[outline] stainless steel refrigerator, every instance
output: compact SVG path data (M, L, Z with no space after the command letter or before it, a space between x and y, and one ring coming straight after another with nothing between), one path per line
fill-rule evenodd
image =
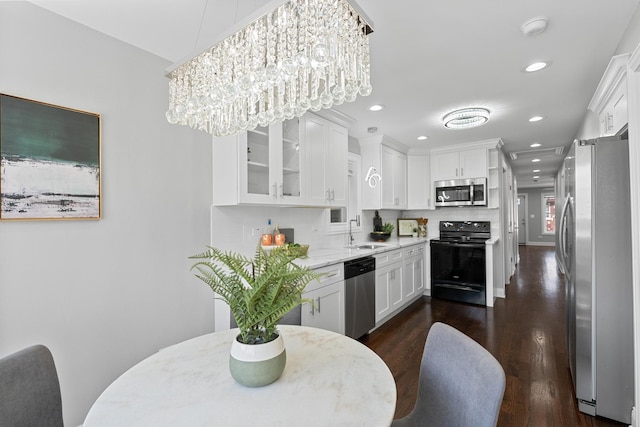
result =
M565 160L564 167L566 197L564 201L558 231L560 259L564 264L566 286L566 336L571 372L580 411L592 415L597 415L630 424L634 396L632 270L628 141L618 136L575 142Z

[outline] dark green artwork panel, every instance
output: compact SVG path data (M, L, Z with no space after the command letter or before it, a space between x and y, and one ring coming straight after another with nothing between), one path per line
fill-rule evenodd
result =
M101 167L100 160L101 140L99 115L7 95L0 94L0 154L1 158L0 193L1 202L0 219L101 219Z

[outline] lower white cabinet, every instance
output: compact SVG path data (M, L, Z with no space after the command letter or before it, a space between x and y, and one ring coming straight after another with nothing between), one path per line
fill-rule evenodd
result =
M417 245L405 249L403 260L404 266L403 287L403 297L405 301L407 301L419 295L423 294L425 287L425 245Z
M301 306L301 325L319 328L336 332L345 335L345 292L344 269L343 262L325 267L314 270L324 275L318 280L314 281L309 284L302 295L302 298L312 300L313 304L306 303Z
M344 312L345 314L344 295L344 281L340 281L313 291L304 293L301 297L313 300L313 304L304 304L302 308L301 323L304 326L308 326L333 331L344 335L345 331Z
M425 244L421 243L404 248L386 252L376 255L376 304L376 322L378 326L404 307L424 294L426 279L425 262Z
M403 269L402 262L398 261L376 270L376 279L375 283L376 287L375 297L376 317L375 316L376 323L382 320L395 311L395 309L402 305L403 300L402 289L402 281Z

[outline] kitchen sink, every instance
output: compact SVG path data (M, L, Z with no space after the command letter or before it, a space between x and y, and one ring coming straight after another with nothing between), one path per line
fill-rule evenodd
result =
M351 248L363 250L369 250L381 248L385 247L384 245L368 244L365 244L361 245L356 245L351 247Z

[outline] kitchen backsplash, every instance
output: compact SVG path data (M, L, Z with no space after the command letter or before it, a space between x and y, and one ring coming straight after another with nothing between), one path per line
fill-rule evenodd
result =
M232 206L228 207L211 207L211 237L209 242L203 235L203 246L211 242L214 246L224 250L234 250L251 255L259 242L261 231L267 228L267 222L270 218L272 230L277 224L283 228L293 228L295 232L295 242L310 245L316 248L334 247L347 245L347 234L328 234L328 209L314 208L294 208L251 206ZM379 210L383 222L397 223L397 218L413 218L424 217L428 218L428 237L438 237L438 223L442 220L471 220L492 221L492 237L499 237L498 210L483 208L440 208L436 210L411 211ZM373 230L373 219L375 211L364 211L361 219L362 231L353 233L356 242L368 241L368 233Z

